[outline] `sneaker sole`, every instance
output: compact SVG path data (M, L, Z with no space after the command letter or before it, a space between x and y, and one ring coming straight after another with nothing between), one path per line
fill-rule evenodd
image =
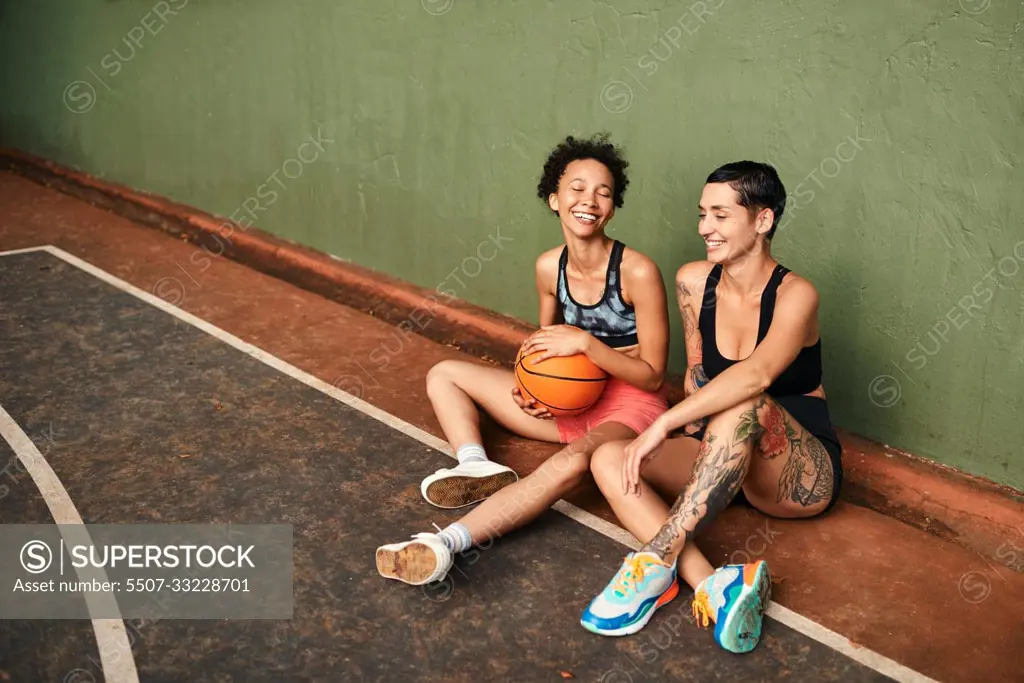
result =
M722 626L720 644L725 649L731 652L740 654L747 653L755 649L760 639L764 615L771 598L771 584L770 573L766 563L762 561L758 567L753 587L747 588L740 597L737 604L727 617L725 622Z
M397 580L413 585L422 585L427 583L437 568L437 557L431 548L423 544L413 543L399 550L391 550L380 548L376 550L376 564L378 572L384 577Z
M635 621L617 629L603 630L581 619L581 625L587 630L598 635L611 636L619 636L632 635L644 628L653 617L655 612L675 599L679 593L678 579L674 579L670 587L644 612L639 615Z
M467 506L481 501L498 491L516 482L519 477L513 472L503 472L498 474L481 477L453 476L438 480L428 485L424 494L426 501L438 507L448 509L453 509Z

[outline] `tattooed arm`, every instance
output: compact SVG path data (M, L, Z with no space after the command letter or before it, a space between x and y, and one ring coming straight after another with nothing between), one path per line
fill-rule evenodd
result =
M679 269L676 276L676 288L678 305L683 324L687 366L684 376L684 397L688 398L709 382L703 367L702 358L702 338L699 327L699 313L701 306L701 296L706 278L706 273L696 272L694 268L688 264ZM706 426L707 418L695 420L683 426L683 432L690 434L697 433Z
M816 290L809 282L791 274L779 289L772 323L764 339L748 358L733 365L658 418L657 428L667 433L733 407L764 392L797 356L805 344L817 337L817 316L818 298Z

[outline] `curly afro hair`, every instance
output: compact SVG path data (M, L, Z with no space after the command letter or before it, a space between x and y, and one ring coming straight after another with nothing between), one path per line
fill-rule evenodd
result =
M557 192L560 179L568 165L574 161L584 159L592 159L606 165L614 179L613 200L615 208L623 207L625 191L629 183L625 170L629 165L622 155L622 151L610 142L608 133L598 133L588 139L578 139L570 135L551 152L544 166L544 170L537 187L538 197L547 202L549 196Z

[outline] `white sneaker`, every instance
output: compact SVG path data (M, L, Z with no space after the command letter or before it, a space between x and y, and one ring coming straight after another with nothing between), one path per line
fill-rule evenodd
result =
M420 533L413 536L414 540L382 546L376 549L376 564L379 574L386 578L395 579L413 585L424 585L444 578L453 565L454 559L453 555L441 538L432 533Z
M485 499L497 491L520 480L518 475L509 467L487 460L469 460L453 468L440 470L424 479L421 485L421 493L428 502L440 508L452 509L471 505Z
M656 611L677 597L679 589L675 564L669 566L655 554L647 552L635 552L627 555L618 572L599 595L592 600L581 617L581 626L594 633L609 636L620 636L633 634L644 628Z

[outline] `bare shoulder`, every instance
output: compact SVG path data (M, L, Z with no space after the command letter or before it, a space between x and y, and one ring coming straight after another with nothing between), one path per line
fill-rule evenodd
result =
M655 284L664 287L660 269L652 258L627 246L623 251L620 271L626 284L642 285Z
M543 285L546 290L554 291L556 285L559 260L563 247L559 246L545 251L538 256L535 263L535 273L539 285Z
M819 295L814 285L807 279L791 271L784 277L777 290L777 299L781 304L789 306L796 306L813 311L817 310L819 299Z
M676 282L677 292L682 296L694 296L699 295L703 292L707 279L715 265L708 260L699 260L686 263L679 267L676 274Z

